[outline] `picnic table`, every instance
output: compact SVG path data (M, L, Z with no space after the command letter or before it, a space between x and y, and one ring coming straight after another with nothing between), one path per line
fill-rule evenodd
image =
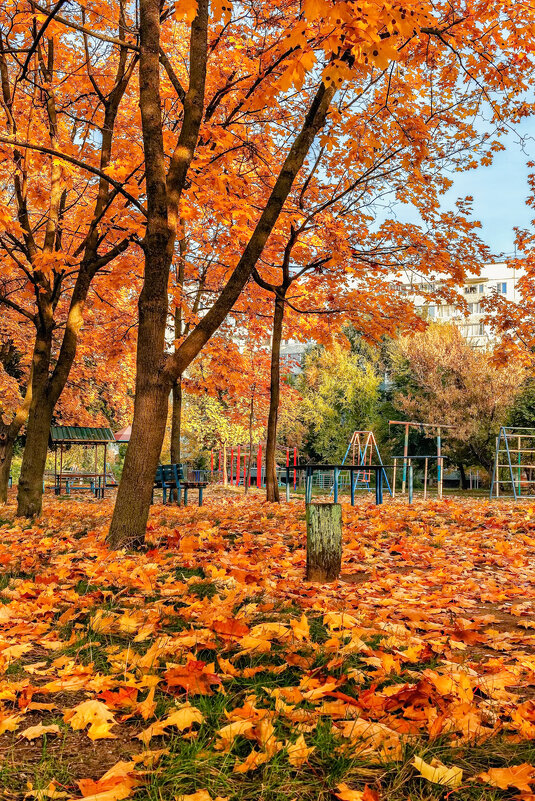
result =
M72 489L81 490L88 490L94 493L96 497L103 498L106 484L106 477L105 473L98 472L78 471L65 471L55 475L55 495L61 495L63 485L65 485L65 491L67 495L70 495Z

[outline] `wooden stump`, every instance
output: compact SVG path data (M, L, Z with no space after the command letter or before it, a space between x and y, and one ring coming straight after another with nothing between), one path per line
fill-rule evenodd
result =
M342 508L340 504L322 503L308 503L306 507L307 537L307 580L323 583L337 580L341 570L342 546Z

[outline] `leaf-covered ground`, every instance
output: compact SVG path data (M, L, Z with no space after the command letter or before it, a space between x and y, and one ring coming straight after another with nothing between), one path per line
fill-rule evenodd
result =
M342 581L327 586L310 585L304 581L304 503L268 505L258 499L211 497L203 508L153 507L147 552L109 552L103 540L112 509L108 502L46 500L43 518L31 527L15 519L12 505L0 512L0 786L4 798L175 801L246 801L423 799L535 799L535 515L532 505L453 500L375 505L364 500L357 508L344 507L344 557Z

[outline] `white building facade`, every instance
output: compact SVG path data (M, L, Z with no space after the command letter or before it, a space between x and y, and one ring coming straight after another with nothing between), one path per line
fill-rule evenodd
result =
M404 293L411 295L416 307L427 319L442 322L455 322L473 347L486 347L492 344L495 338L493 331L484 321L489 314L482 303L483 299L497 294L509 301L516 302L520 300L518 288L518 282L524 272L504 262L482 265L480 276L467 278L459 291L466 301L468 316L459 306L440 301L435 298L429 298L428 293L433 292L440 286L440 279L425 278L412 273L397 281L402 285Z

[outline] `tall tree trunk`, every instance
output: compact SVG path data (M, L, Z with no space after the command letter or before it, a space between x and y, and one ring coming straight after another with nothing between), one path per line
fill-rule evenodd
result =
M0 504L5 504L7 501L8 488L15 438L10 435L10 426L3 424L0 420Z
M143 543L150 505L155 472L164 438L168 407L168 391L159 385L157 379L158 373L145 364L141 366L138 358L138 374L136 384L136 397L132 427L132 436L127 450L123 472L130 479L123 483L123 492L118 494L114 515L114 524L110 530L108 540L111 547L116 548L128 541L129 547L138 547ZM140 528L140 535L138 539L132 539L131 532Z
M277 425L280 397L280 351L284 313L284 298L277 294L275 298L275 305L273 322L270 387L270 402L268 418L266 453L266 496L268 502L279 502L280 498L276 470Z
M53 313L52 307L48 304L42 307L43 322L36 336L32 365L32 390L26 430L26 444L24 450L18 487L17 502L18 500L17 516L32 518L40 514L42 507L42 486L47 454L50 429L55 402L50 397L48 381L52 347Z
M144 539L156 466L163 439L168 408L168 395L176 378L185 371L226 317L238 299L254 268L275 225L317 133L324 124L335 90L334 85L320 84L300 130L294 141L282 166L267 203L239 261L214 304L171 356L165 357L164 345L168 306L168 281L179 217L180 200L197 143L204 110L206 67L208 55L208 0L198 0L197 11L191 27L189 69L189 86L183 104L184 113L180 134L167 171L163 136L160 85L160 0L140 0L140 63L139 67L140 103L144 148L147 202L147 225L143 245L145 260L144 286L140 296L139 313L136 394L132 432L108 537L111 547L136 545Z
M460 480L461 488L466 491L469 487L469 483L466 474L464 465L463 461L458 464L459 468L460 476Z
M172 414L171 437L170 449L171 457L171 462L175 464L180 464L181 456L181 425L182 403L182 376L179 376L172 389Z
M121 483L122 491L118 493L109 538L110 547L117 547L126 541L134 548L142 543L148 517L156 469L163 442L168 412L170 386L161 380L160 366L154 354L163 354L167 312L167 304L160 302L162 291L165 302L167 290L167 258L165 238L157 231L147 233L146 253L147 259L160 264L160 270L151 273L153 280L146 280L139 301L139 324L136 369L136 387L131 439L126 454ZM131 531L140 528L140 538L132 538Z
M54 406L47 397L45 392L35 394L35 386L34 392L37 402L31 406L27 424L26 441L18 488L18 504L17 515L29 518L33 518L41 513L42 505L42 487L48 449L49 438Z

